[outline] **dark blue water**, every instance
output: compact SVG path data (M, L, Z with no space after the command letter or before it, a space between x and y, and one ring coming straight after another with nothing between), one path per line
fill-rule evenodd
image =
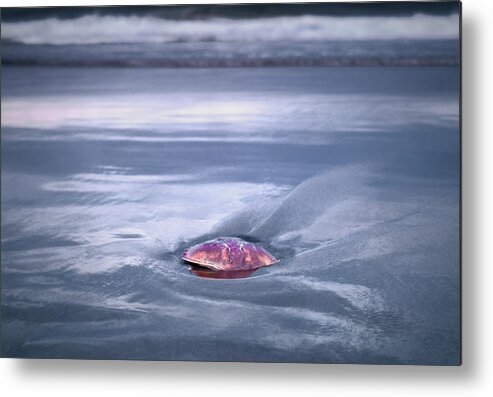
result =
M2 67L2 355L24 357L183 360L225 360L360 363L455 364L459 363L459 146L458 102L459 70L455 67L169 69L123 68L29 68ZM183 248L202 239L220 235L245 235L269 246L282 262L243 279L219 280L196 277L180 259Z
M236 41L211 41L131 43L69 44L22 44L5 42L2 46L2 61L4 65L68 66L151 67L230 67L293 66L459 66L459 44L457 40L376 40L296 41L281 39L276 41L251 41L240 43Z

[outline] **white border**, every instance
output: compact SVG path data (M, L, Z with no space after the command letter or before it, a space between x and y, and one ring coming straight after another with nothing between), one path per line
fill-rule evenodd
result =
M154 394L165 396L249 396L276 395L283 396L359 396L398 397L435 396L490 396L493 389L493 307L493 259L491 247L493 243L493 192L493 164L492 85L493 2L484 0L463 0L463 263L463 353L464 363L462 367L416 367L336 365L198 363L168 362L140 362L0 359L1 392L6 396L97 396L148 396ZM208 1L108 1L12 1L0 0L0 6L174 4L208 4ZM234 0L225 1L218 0L213 3L242 3ZM244 3L263 2L251 0Z

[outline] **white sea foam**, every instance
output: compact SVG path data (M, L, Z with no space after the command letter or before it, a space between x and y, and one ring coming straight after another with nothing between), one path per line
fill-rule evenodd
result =
M405 17L345 17L311 16L283 17L233 20L216 18L205 20L168 20L151 17L125 16L107 16L89 15L74 19L61 20L54 18L22 22L2 22L2 38L29 44L87 44L110 43L153 43L207 41L269 41L290 40L294 41L355 40L429 39L457 39L459 34L459 16L455 14L447 16L435 16L420 14Z

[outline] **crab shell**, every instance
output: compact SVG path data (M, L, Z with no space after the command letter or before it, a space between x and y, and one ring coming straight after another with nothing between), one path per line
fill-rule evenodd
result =
M279 261L278 259L261 247L238 238L228 237L221 237L216 239L192 246L184 252L182 258L186 261L214 270L223 271L253 270L264 266L268 266Z

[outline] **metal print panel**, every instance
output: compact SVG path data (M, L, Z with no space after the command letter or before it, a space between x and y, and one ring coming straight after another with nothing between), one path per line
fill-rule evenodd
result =
M46 358L460 365L460 2L372 2L362 3L40 8L2 8L1 131L1 348L3 357Z

